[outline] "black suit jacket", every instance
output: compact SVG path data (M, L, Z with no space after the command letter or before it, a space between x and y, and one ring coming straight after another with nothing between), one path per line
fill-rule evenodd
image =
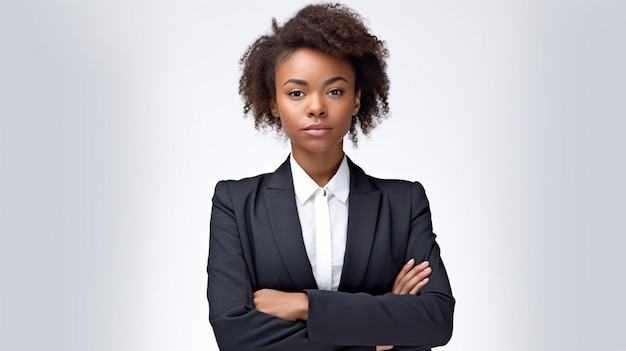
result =
M348 159L350 171L350 186L347 243L339 291L318 291L302 238L289 160L285 162L273 173L235 181L221 181L216 186L211 217L208 269L208 284L209 318L221 350L287 350L291 351L322 350L374 350L374 345L395 345L398 350L422 350L447 343L451 336L454 303L448 279L432 229L429 205L423 187L417 182L377 179L369 176ZM288 292L305 291L309 298L308 321L288 322L253 309L253 292L263 288L270 288ZM433 270L428 283L421 290L419 296L390 294L396 274L411 257L418 262L428 260Z

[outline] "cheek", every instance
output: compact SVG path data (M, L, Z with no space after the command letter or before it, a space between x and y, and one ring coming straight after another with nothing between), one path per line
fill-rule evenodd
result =
M351 125L353 120L352 116L353 118L354 107L352 106L348 106L350 107L346 107L344 112L344 116L346 116L344 121L345 125L349 128Z
M352 125L352 117L350 116L349 120L348 118L345 124L346 134L349 131Z
M295 115L298 111L298 105L291 101L283 97L280 97L276 99L276 104L275 108L280 115L282 117Z

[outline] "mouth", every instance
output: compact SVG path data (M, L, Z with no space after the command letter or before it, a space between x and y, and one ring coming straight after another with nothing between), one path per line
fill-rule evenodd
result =
M315 124L305 127L303 130L304 133L314 136L322 136L328 134L332 131L332 127L329 126L324 124Z

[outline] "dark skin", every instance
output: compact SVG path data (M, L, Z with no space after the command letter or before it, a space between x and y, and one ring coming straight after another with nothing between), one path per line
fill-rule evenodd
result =
M308 318L308 297L306 293L300 292L296 292L290 293L272 289L262 289L255 292L253 298L254 308L259 311L282 319L294 322L298 320L302 320L306 321ZM415 260L411 258L403 267L396 278L392 289L392 293L400 295L408 294L417 295L422 287L428 283L428 277L432 271L427 260L415 266ZM388 350L393 348L393 346L387 345L378 345L375 350Z
M355 87L355 72L348 62L315 50L303 48L296 51L278 63L275 74L276 90L276 99L269 104L274 118L280 118L283 130L290 140L293 157L311 178L321 187L325 186L335 174L344 156L343 141L351 126L353 116L359 112L361 93ZM255 310L289 321L308 320L308 295L302 292L287 292L271 289L261 289L254 293L253 302ZM431 269L426 261L415 266L415 260L411 259L403 267L396 277L391 292L395 294L408 294L417 295L419 291L428 281ZM393 346L377 346L377 350L388 350Z
M308 320L308 298L305 292L284 292L273 289L262 289L255 292L253 300L255 309L282 319L294 322L298 320ZM392 289L392 293L400 295L409 294L416 295L422 287L428 283L428 277L432 271L427 260L415 266L415 260L411 258L403 267L396 278Z
M351 125L353 115L357 114L360 107L360 91L355 89L355 74L351 65L347 62L314 50L304 48L294 52L279 63L275 74L276 90L276 99L269 104L274 118L280 118L283 131L290 140L293 157L311 178L322 187L334 176L344 155L343 148L343 140Z
M369 33L362 20L356 12L340 4L318 4L305 7L283 25L273 24L273 33L259 38L246 52L241 59L243 70L240 82L239 92L244 99L244 114L253 113L256 129L262 129L266 127L280 128L281 124L269 108L268 102L274 99L275 87L267 85L266 78L274 74L283 54L291 52L295 47L306 47L329 53L336 57L355 58L351 62L354 68L360 72L361 104L357 118L358 124L354 124L348 135L349 139L357 145L357 129L364 135L368 135L382 119L386 118L389 112L388 101L389 81L385 71L385 61L388 55L384 42Z

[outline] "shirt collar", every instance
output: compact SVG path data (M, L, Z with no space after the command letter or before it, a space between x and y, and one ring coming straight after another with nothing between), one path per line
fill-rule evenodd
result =
M296 161L292 155L290 155L290 162L295 194L298 201L302 204L306 203L320 187L309 176ZM348 198L349 193L350 173L345 153L337 171L324 188L343 203L345 204Z

